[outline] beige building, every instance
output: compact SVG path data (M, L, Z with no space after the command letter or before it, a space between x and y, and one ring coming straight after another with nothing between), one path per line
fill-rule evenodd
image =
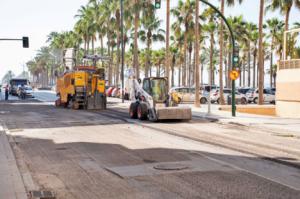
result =
M293 57L288 56L284 53L283 57L284 59L280 61L277 74L276 97L276 114L281 117L300 118L300 58L293 59ZM286 53L286 44L287 34L294 33L299 33L300 29L293 30L285 32L284 44L285 42L284 49Z

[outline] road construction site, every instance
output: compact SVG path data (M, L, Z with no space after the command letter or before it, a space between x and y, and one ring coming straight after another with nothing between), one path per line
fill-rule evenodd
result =
M224 123L220 120L202 115L193 114L192 121L176 121L152 122L129 119L128 111L128 104L124 104L112 99L108 99L107 110L98 111L78 110L59 108L54 107L53 103L47 103L34 100L28 101L0 102L1 110L0 118L3 129L1 133L2 143L5 135L15 157L16 169L7 171L19 171L19 177L2 179L2 185L1 198L22 198L15 193L23 192L27 196L47 193L56 198L163 198L300 198L300 141L297 133L276 132L234 123L235 122ZM13 196L12 191L16 197L2 197L3 196ZM11 188L5 190L5 184ZM14 162L12 157L10 164Z

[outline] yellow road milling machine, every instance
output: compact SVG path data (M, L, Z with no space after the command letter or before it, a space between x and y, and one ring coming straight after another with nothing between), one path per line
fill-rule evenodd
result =
M106 105L105 82L105 74L104 69L97 69L95 65L93 66L79 66L70 71L65 72L63 75L57 78L56 91L58 98L55 102L56 106L70 107L74 109L78 109L101 110L106 109Z
M150 121L167 120L175 119L178 120L190 120L192 116L191 109L190 107L180 107L176 105L176 100L174 100L172 95L168 94L168 79L161 77L152 77L143 79L142 85L135 79L131 79L131 89L130 96L132 101L130 105L129 112L130 117L135 119L136 118L143 120L149 119Z

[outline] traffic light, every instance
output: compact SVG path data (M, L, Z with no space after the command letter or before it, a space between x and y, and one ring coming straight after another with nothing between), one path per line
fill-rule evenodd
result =
M161 7L161 0L155 0L155 9L160 9Z
M23 48L29 48L29 38L27 37L23 37L22 40L23 44Z
M239 68L239 48L237 47L235 47L233 57L233 67L235 68Z

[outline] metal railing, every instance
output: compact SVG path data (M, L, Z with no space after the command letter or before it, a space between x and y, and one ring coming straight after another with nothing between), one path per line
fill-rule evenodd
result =
M290 69L300 69L300 59L294 59L292 60L283 60L279 62L279 68L278 68L279 70Z

